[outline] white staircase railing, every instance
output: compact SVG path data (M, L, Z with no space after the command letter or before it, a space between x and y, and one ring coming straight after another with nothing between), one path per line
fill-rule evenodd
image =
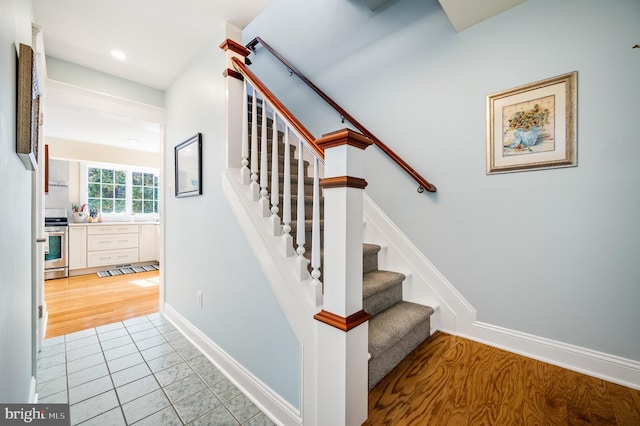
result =
M367 361L368 321L371 316L362 310L362 198L366 181L359 176L364 168L363 150L372 143L366 137L346 129L326 135L316 140L245 65L243 59L248 53L244 47L228 39L221 47L227 52L229 66L224 76L236 78L236 83L227 83L227 108L229 112L227 134L227 176L239 176L229 180L229 191L241 196L230 199L231 204L238 207L243 221L252 222L252 229L243 228L246 233L255 232L262 240L254 245L260 246L260 263L267 274L279 275L278 280L269 280L281 305L304 348L302 391L303 413L301 424L347 426L363 424L367 417ZM269 258L277 262L277 266L265 261L264 250L269 239ZM296 271L288 279L273 269ZM311 199L311 218L307 219L306 200ZM306 309L316 307L310 316L298 315ZM297 285L296 280L308 286L308 292ZM321 206L321 187L326 211ZM326 253L321 261L321 242ZM294 171L290 165L296 161L298 166ZM292 219L292 207L296 213L295 223ZM242 95L241 106L235 102ZM270 140L268 129L270 123L272 132ZM298 198L292 205L294 192ZM250 212L255 219L247 219Z
M272 235L280 237L283 257L291 258L297 265L298 277L301 282L309 281L310 291L315 306L320 307L322 303L321 258L321 205L320 180L323 175L324 160L321 155L322 150L315 145L315 139L297 122L292 122L290 113L281 105L267 100L274 97L258 82L252 82L252 78L244 78L243 85L241 171L242 183L249 186L252 200L256 202L258 212L264 217L270 216ZM311 194L312 204L310 222L311 241L306 241L307 229L306 200L310 192L304 188L311 179ZM292 212L294 208L296 213L295 246L292 225ZM291 170L292 159L297 160L297 170ZM292 194L296 194L298 200L293 204ZM269 117L271 117L271 132L269 132Z

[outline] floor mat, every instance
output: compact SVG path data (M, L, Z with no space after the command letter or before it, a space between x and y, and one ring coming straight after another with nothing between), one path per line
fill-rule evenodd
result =
M104 277L114 276L128 274L158 270L159 270L159 264L148 265L131 267L126 267L113 269L102 271L97 272L97 276L101 278Z

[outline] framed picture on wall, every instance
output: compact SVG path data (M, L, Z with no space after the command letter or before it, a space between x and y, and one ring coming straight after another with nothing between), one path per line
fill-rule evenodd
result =
M33 171L37 169L38 161L38 151L40 116L40 93L38 85L37 70L35 60L34 53L31 47L20 43L18 53L17 90L17 109L16 114L17 118L16 127L16 152L23 162L27 169Z
M577 71L569 73L500 92L487 97L487 174L492 174L562 167L577 166L577 113Z
M202 195L202 137L200 133L197 134L176 146L175 149L175 197L182 197L198 195Z

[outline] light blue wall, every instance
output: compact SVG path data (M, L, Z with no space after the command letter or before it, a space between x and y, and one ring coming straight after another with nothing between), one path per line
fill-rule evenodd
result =
M374 147L367 150L367 192L477 310L479 321L640 361L640 339L635 338L640 322L640 158L637 133L640 65L640 50L631 48L639 41L640 3L636 0L605 1L601 0L532 0L457 34L436 0L392 0L382 9L373 13L356 0L274 0L273 4L243 31L245 42L260 35L402 157L439 188L438 194L416 194L416 185ZM578 71L578 167L486 176L486 95L576 70ZM335 117L327 124L326 113L316 114L306 102L306 97L290 89L293 79L262 50L252 56L253 68L316 135L343 127Z
M143 103L163 108L164 106L164 92L160 90L107 74L76 64L54 57L46 56L47 70L47 77L51 79L102 93Z
M31 0L0 0L0 94L0 181L0 403L28 402L30 380L32 376L32 293L31 252L32 232L31 228L32 192L32 172L27 171L23 163L16 154L16 46L20 43L31 45L33 12Z
M222 175L225 169L225 83L222 73L226 68L225 54L218 46L226 37L222 28L217 35L171 85L166 94L166 114L167 118L165 156L166 180L169 186L165 204L165 259L163 270L166 282L166 302L252 373L294 406L300 408L301 348L249 246L222 192ZM173 196L174 168L174 147L200 131L203 141L203 195L178 199ZM203 293L203 308L197 307L196 296L198 289Z

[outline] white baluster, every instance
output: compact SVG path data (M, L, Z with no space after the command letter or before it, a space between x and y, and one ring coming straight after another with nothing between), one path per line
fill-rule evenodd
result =
M297 191L297 228L296 232L297 250L298 257L297 258L300 280L303 281L309 278L308 266L310 262L304 256L306 250L304 246L306 240L305 225L305 193L304 189L305 181L303 147L302 139L298 139L298 143L297 148L298 152Z
M269 216L268 183L268 141L267 118L267 107L266 100L263 98L262 105L261 139L260 171L260 184L261 188L260 193L260 204L259 206L261 215L265 218Z
M242 112L243 116L242 131L242 137L241 144L242 142L241 155L242 159L241 178L243 184L247 186L250 182L250 172L247 166L249 165L249 145L248 128L249 124L248 113L248 93L246 80L244 80L243 91L243 98L242 102L243 108Z
M294 252L293 247L293 240L290 233L291 229L290 222L291 224L291 165L290 146L289 129L286 125L284 135L284 156L283 207L283 234L284 253L286 257L293 256ZM298 222L298 226L300 226L300 222Z
M280 219L278 215L279 210L278 206L279 202L279 170L278 147L277 115L274 108L273 119L272 155L272 167L271 171L272 175L271 188L271 226L273 235L277 236L281 235L281 230Z
M257 95L254 87L252 99L251 142L251 160L250 162L251 178L250 190L253 201L258 201L259 197L258 172L258 135L257 122L258 124L257 115Z
M320 251L320 201L319 174L319 163L318 158L314 156L314 160L313 165L314 169L313 174L313 198L312 221L312 227L311 264L312 270L311 275L312 279L311 286L311 291L312 299L317 307L321 306L323 302L322 287L322 283L319 278L321 274L320 269L321 264Z

